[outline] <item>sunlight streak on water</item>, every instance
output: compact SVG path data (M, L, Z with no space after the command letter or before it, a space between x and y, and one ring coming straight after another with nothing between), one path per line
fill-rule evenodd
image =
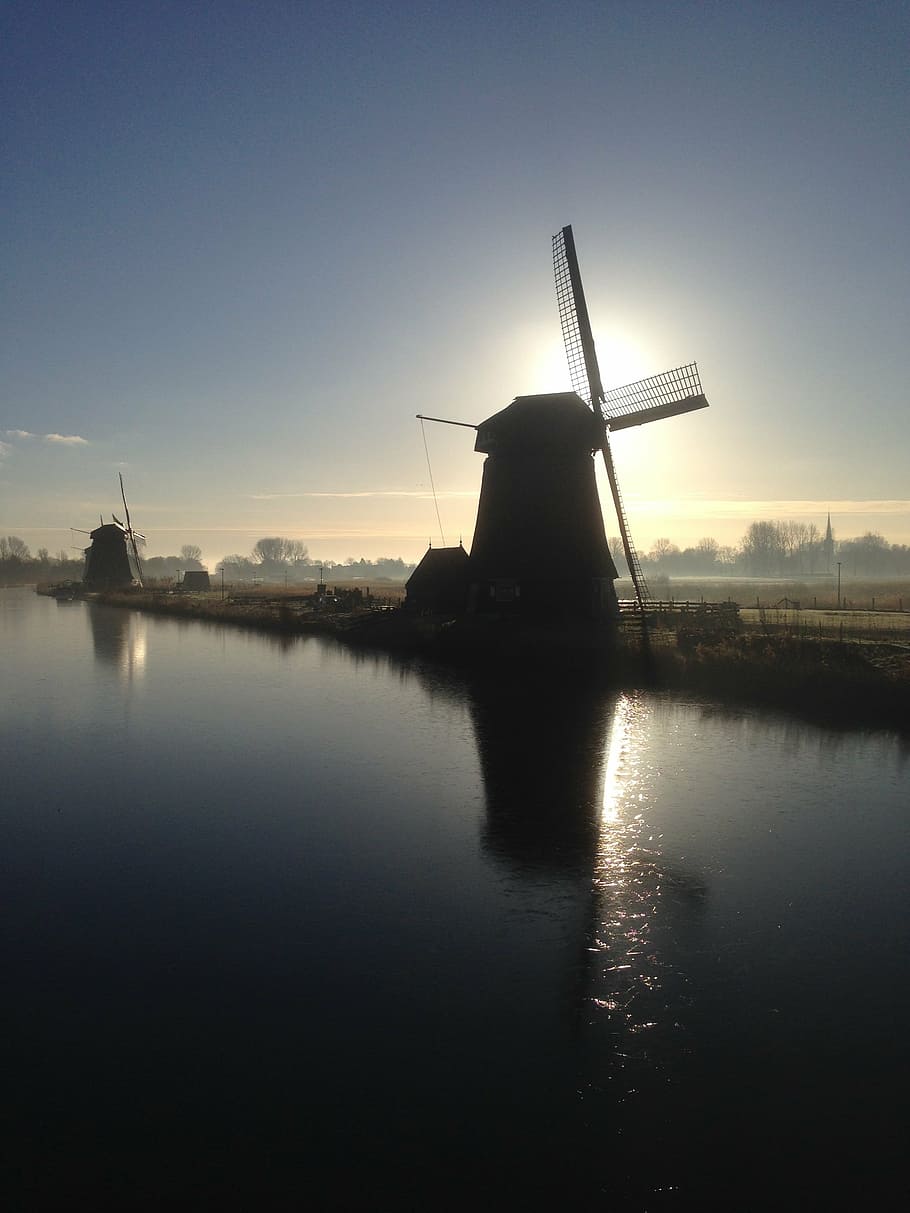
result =
M633 760L635 705L630 695L621 695L617 702L608 744L604 776L603 806L601 820L605 827L615 825L619 820L621 803L631 764Z
M96 662L115 670L120 680L127 684L144 677L147 671L148 651L148 618L141 612L107 607L89 603L86 608Z
M661 985L661 967L653 937L653 926L660 906L661 888L660 854L647 823L648 782L652 773L646 765L644 743L650 716L649 706L641 696L625 694L618 700L608 744L605 766L601 824L595 868L596 930L590 946L598 962L591 1002L599 1011L606 1012L619 1032L639 1034L658 1025L652 998Z
M133 612L131 616L126 642L122 649L119 667L122 677L128 682L145 675L147 658L147 622L145 616L138 612Z

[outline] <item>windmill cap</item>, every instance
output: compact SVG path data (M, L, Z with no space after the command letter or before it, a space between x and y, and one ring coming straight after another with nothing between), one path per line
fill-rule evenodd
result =
M478 425L475 450L482 453L499 454L506 452L590 452L602 446L604 439L604 424L575 392L563 392L516 397L507 407Z

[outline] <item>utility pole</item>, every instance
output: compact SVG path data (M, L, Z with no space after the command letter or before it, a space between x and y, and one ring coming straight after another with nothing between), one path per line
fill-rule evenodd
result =
M839 611L841 608L841 568L842 562L838 561L837 564L837 605Z

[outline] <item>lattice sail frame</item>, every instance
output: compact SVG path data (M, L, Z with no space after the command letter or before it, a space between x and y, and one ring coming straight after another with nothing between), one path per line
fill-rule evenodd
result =
M553 262L560 319L573 389L596 412L602 416L605 424L602 452L616 511L622 542L644 627L644 612L651 597L631 535L626 512L615 471L609 439L609 432L707 407L695 362L604 393L601 380L571 226L566 226L553 237Z
M706 407L708 403L703 393L696 363L691 363L605 392L602 386L571 229L567 226L553 237L553 261L560 320L573 390L592 407L599 409L610 432Z
M707 407L708 403L703 393L696 363L694 362L606 392L601 403L601 410L609 429L613 431Z
M571 228L565 227L553 237L553 257L557 299L561 325L573 390L591 407L595 407L591 394L603 393L597 365L583 291L581 285ZM591 382L590 369L596 372L596 382ZM586 335L582 336L582 324Z

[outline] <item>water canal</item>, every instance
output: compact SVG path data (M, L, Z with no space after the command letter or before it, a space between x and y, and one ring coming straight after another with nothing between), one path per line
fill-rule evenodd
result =
M349 651L325 639L285 639L9 591L0 591L2 834L4 863L5 1135L13 1208L117 1194L128 1208L188 1203L297 1208L479 1208L586 1200L594 1208L799 1207L901 1191L908 1019L908 751L891 735L830 733L792 720L572 680L461 676L431 666Z

